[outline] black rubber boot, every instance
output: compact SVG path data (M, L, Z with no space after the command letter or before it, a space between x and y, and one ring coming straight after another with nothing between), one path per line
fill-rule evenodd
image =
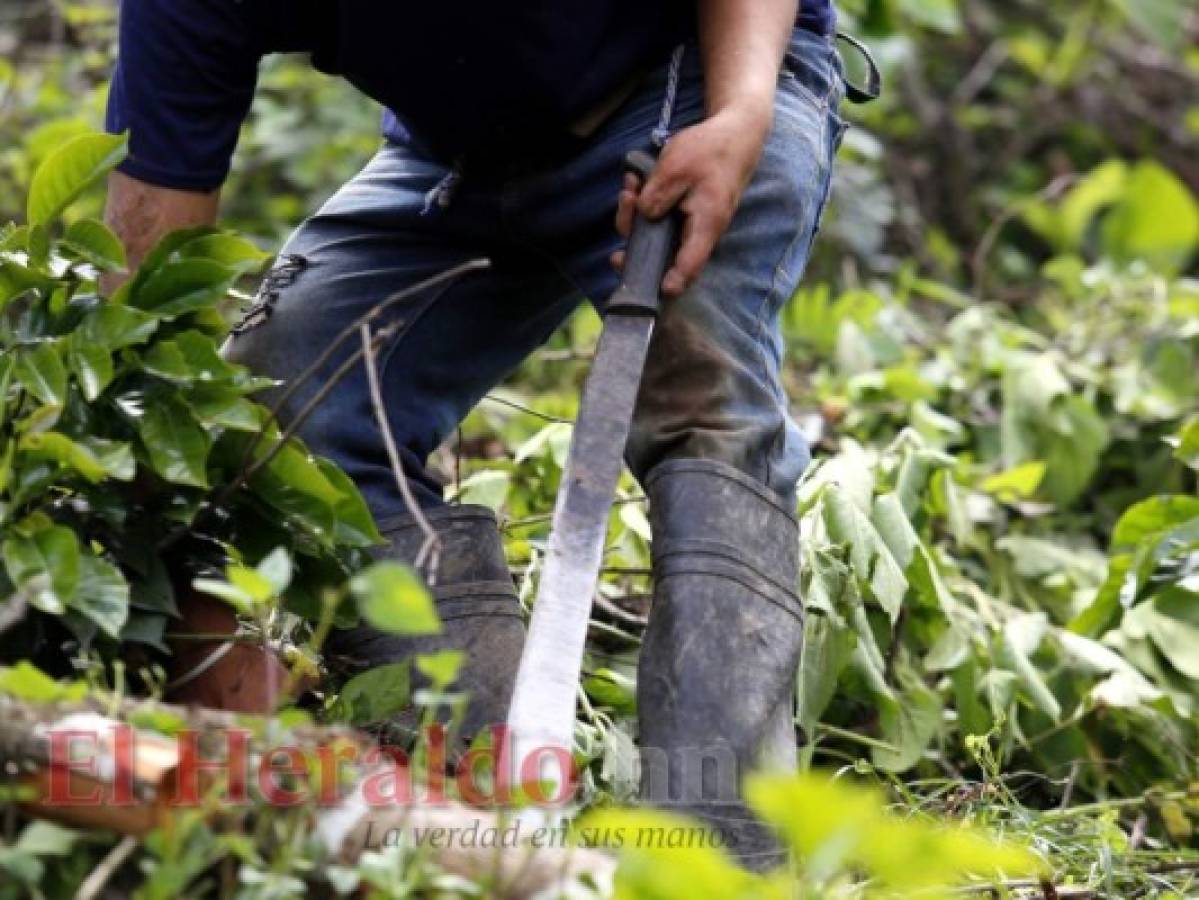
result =
M751 769L795 769L796 743L793 722L794 688L803 640L803 609L798 593L798 527L795 517L767 488L725 463L681 459L660 464L645 479L652 525L655 592L639 663L638 698L643 800L703 820L744 867L762 872L787 860L772 831L754 818L740 797L740 782Z
M458 749L482 731L505 722L525 635L523 616L508 568L494 512L481 506L448 506L425 511L425 516L441 538L436 575L431 589L442 624L441 634L411 638L383 633L366 624L351 629L335 630L326 644L326 655L333 667L349 674L451 648L466 654L453 689L470 694L458 734ZM381 523L381 530L392 545L377 555L413 563L425 542L425 534L411 517L403 517ZM413 710L386 724L401 737L410 737L420 718ZM423 687L419 674L413 671L413 687Z

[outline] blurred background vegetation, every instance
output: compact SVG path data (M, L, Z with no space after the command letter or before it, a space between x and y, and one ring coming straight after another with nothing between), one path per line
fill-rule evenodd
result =
M841 0L842 27L869 43L885 71L884 99L844 111L850 122L823 234L806 283L784 310L793 409L816 447L817 462L801 489L809 621L798 726L810 765L842 765L884 782L901 809L949 813L1026 837L1083 896L1189 895L1194 888L1199 730L1199 491L1199 9L1178 0ZM437 457L450 495L495 506L503 515L513 569L530 597L581 381L598 323L584 310L466 422L457 440ZM378 109L342 84L283 57L267 61L224 200L224 221L269 250L366 160L377 145ZM116 31L111 3L0 2L0 221L20 220L31 173L52 148L100 124ZM586 710L578 725L593 801L629 799L634 738L631 679L647 602L648 528L635 484L627 480L612 523L610 562L589 655ZM98 213L98 189L72 208L70 216Z

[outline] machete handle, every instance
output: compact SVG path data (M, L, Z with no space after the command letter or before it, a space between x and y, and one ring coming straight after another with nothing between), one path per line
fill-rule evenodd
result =
M656 315L660 305L660 288L662 280L675 251L679 228L679 215L673 211L660 219L652 220L640 213L636 213L627 247L620 285L607 304L606 311ZM645 181L652 175L657 162L651 153L637 149L626 156L625 169Z

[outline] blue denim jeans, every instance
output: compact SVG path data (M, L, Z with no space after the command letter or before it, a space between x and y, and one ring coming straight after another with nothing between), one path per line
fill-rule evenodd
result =
M474 176L468 162L450 203L428 203L450 171L415 145L388 144L289 239L245 323L230 341L226 354L284 382L309 366L348 323L393 293L477 256L490 257L492 268L408 299L389 314L399 330L377 357L384 398L404 466L422 503L442 503L441 487L424 469L428 457L482 397L546 340L584 298L601 304L617 283L608 257L621 243L612 226L626 152L647 146L663 110L670 68L666 59L595 132L562 158ZM809 458L809 449L790 417L780 375L783 350L777 315L800 281L828 194L832 161L844 127L836 112L844 93L843 71L830 39L797 29L779 78L774 121L760 163L733 220L700 278L681 298L666 301L650 352L626 457L639 479L665 459L698 458L730 463L789 501ZM298 432L313 451L336 461L356 481L381 523L404 512L372 411L364 367L358 366L333 389ZM699 121L705 113L700 51L685 47L669 123L673 132ZM319 375L294 393L280 414L285 423L321 387ZM359 345L352 341L325 366L327 376Z

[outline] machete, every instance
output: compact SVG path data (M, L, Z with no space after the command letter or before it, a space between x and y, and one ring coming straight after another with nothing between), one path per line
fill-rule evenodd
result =
M572 775L568 771L545 772L540 764L553 761L548 749L560 760L568 759L573 743L576 704L589 618L603 559L609 519L642 373L660 303L660 284L675 247L679 218L674 213L654 221L637 213L627 246L621 281L604 308L604 325L585 385L553 514L548 546L508 717L507 771L524 781L534 777L559 787ZM641 150L627 156L626 168L647 182L656 163L653 156ZM522 770L526 759L539 763L535 776Z

